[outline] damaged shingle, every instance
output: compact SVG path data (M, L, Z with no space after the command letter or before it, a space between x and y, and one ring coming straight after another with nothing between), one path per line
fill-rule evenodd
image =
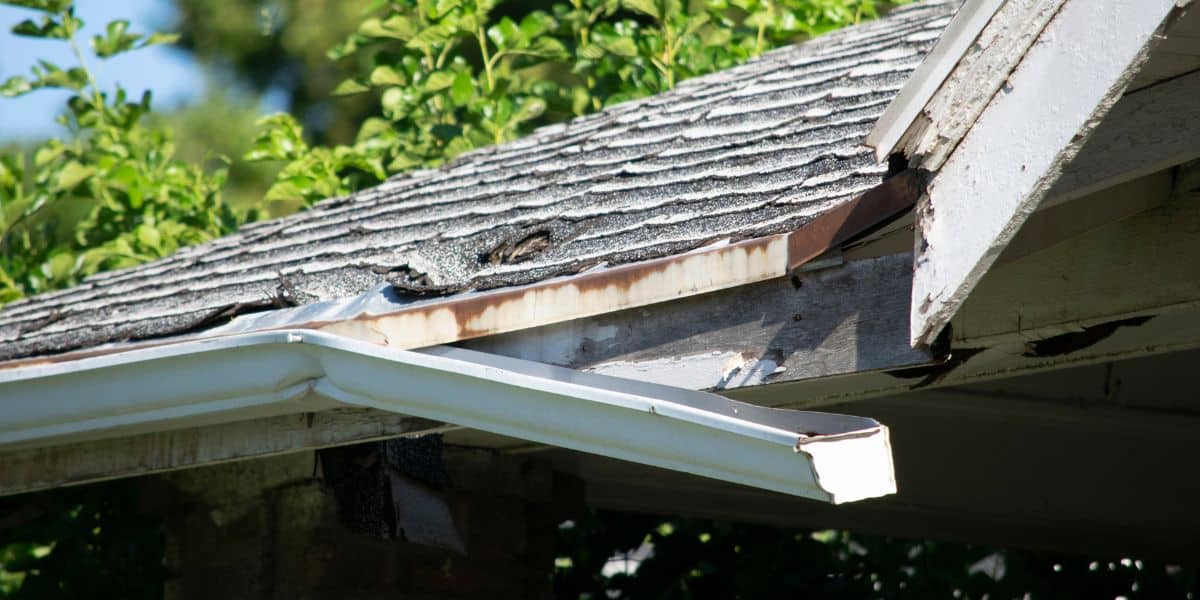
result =
M351 196L327 200L302 213L245 227L239 232L138 267L96 275L74 288L14 302L0 309L0 360L56 353L117 341L164 337L229 318L231 313L355 296L386 280L405 294L438 294L524 284L576 272L597 264L618 264L673 255L723 239L765 235L792 230L878 184L888 170L861 141L953 15L959 0L936 0L900 8L884 18L766 54L740 67L683 82L671 92L617 105L566 124L548 126L512 143L467 153L444 167L407 173Z
M550 247L551 236L549 231L540 230L529 234L516 240L506 240L494 248L481 258L482 262L492 265L509 264L514 264L526 261Z

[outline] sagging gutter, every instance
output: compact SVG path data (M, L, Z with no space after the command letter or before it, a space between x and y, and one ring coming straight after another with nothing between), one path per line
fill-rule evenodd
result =
M232 421L269 414L292 414L346 405L372 408L456 424L528 440L835 503L847 502L894 493L895 483L887 428L869 418L764 408L705 393L611 377L450 347L408 352L311 330L250 333L174 344L0 372L0 448L51 444L70 437L113 435L206 422Z

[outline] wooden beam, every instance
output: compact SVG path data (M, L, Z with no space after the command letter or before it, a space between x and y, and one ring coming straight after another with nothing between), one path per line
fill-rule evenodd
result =
M1060 204L1196 158L1200 158L1200 101L1200 72L1196 72L1124 95L1084 144L1077 157L1066 166L1042 206Z
M1200 235L1200 178L1200 164L1174 169L1169 180L1156 178L1128 191L1142 199L1162 198L1160 206L1109 225L1100 227L994 268L982 280L952 322L955 344L977 347L1015 340L1027 341L1078 330L1087 325L1193 306L1200 300Z
M1007 79L1066 0L1011 0L1003 3L982 23L975 26L977 35L958 52L957 61L944 80L917 115L910 122L893 151L908 156L915 166L936 172L1006 83ZM916 85L915 80L905 86Z
M1084 0L1067 0L1009 77L1003 90L994 97L935 176L917 213L919 243L914 276L911 327L913 344L931 344L1052 185L1063 167L1077 154L1084 140L1120 95L1159 28L1177 8L1175 0L1115 0L1098 4Z
M906 324L911 273L911 254L900 254L863 260L828 269L802 273L793 280L779 279L681 300L465 342L472 349L693 389L725 389L851 374L930 363L931 355L908 346Z
M447 431L450 427L432 421L368 409L336 409L326 411L175 430L41 448L0 451L0 495L6 495L221 463L279 455L333 446L364 442L401 436Z

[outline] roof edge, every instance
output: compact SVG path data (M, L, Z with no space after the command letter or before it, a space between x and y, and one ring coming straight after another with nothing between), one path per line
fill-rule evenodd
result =
M682 254L635 263L592 269L578 274L530 284L418 301L403 300L386 283L358 297L240 316L229 323L188 337L100 347L56 355L23 359L0 363L0 371L40 364L69 362L96 356L199 339L209 339L254 332L301 329L320 331L400 349L420 348L516 331L689 297L791 275L794 270L826 252L911 209L922 192L927 174L911 169L899 173L857 197L819 215L792 232L732 242L724 241Z

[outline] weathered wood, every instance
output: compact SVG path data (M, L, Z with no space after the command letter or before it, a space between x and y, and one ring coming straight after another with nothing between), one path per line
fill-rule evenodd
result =
M1013 339L1030 340L1079 329L1081 325L1186 307L1200 302L1200 194L1188 188L1189 172L1200 170L1193 166L1176 171L1175 182L1182 187L1157 208L1099 228L992 269L982 280L952 322L956 345L986 346ZM1140 190L1147 195L1161 192L1150 187Z
M923 168L933 171L938 169L971 128L993 98L1006 83L1007 78L1066 0L1008 0L997 10L968 49L961 53L959 61L902 136L895 150L909 157Z
M911 328L913 343L931 343L950 319L1052 185L1064 165L1073 158L1092 129L1112 105L1135 72L1153 35L1177 7L1173 0L1116 0L1099 4L1082 0L1069 0L1055 16L1009 78L1003 92L995 96L937 174L917 215L920 241L914 277Z
M169 471L204 465L284 454L332 446L447 430L447 426L432 421L368 409L336 409L326 411L167 431L42 448L14 450L0 453L0 496L123 477Z
M1080 150L1079 155L1066 166L1043 205L1062 203L1126 181L1200 157L1200 73L1193 73L1179 78L1133 92L1122 97Z
M988 25L999 8L1005 5L1005 0L966 0L958 10L934 47L918 67L882 115L866 138L865 144L875 149L877 158L881 162L894 152L901 138L918 119L922 119L922 112L930 101L939 91L946 80L956 69L967 51L975 44L980 34Z
M667 303L472 341L464 345L479 350L615 375L698 389L722 389L833 376L928 363L930 354L908 347L906 321L912 255L902 254L857 261L833 268L800 274L794 281L779 279Z

